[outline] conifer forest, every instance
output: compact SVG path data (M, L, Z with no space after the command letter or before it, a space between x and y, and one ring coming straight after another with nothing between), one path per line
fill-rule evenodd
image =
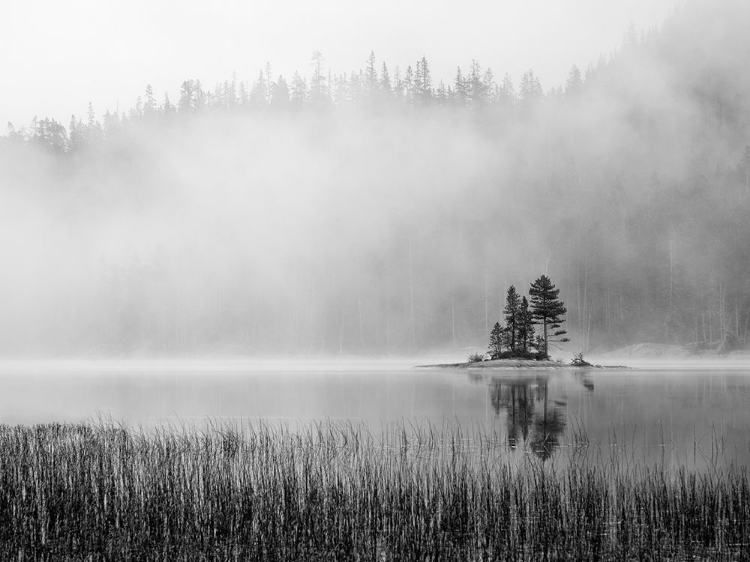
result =
M532 69L516 77L472 59L450 76L435 76L429 54L413 62L380 60L377 52L362 53L362 69L330 69L323 53L301 53L301 70L288 77L275 73L272 62L246 77L239 71L218 85L187 77L171 96L147 86L131 107L99 108L62 120L40 115L27 123L9 123L0 141L0 250L4 267L0 280L0 352L7 355L176 355L198 353L298 354L400 354L485 345L495 323L502 320L509 287L525 287L542 273L553 279L567 310L565 328L576 349L587 352L642 342L677 343L727 349L747 347L750 328L750 59L749 6L729 1L721 11L687 2L657 30L629 29L619 50L583 68L571 67L566 84L542 84Z

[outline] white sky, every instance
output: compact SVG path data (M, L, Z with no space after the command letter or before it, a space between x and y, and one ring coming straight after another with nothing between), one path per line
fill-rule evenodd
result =
M583 68L620 46L624 32L632 21L639 30L658 26L675 7L676 0L515 0L385 0L362 2L355 0L202 0L0 0L0 20L4 23L0 38L0 134L9 120L17 127L27 126L33 115L54 117L67 127L72 113L84 118L89 100L100 117L106 109L129 109L150 82L160 103L166 90L175 102L183 79L199 78L207 89L237 73L238 79L254 80L268 60L275 75L283 74L288 80L296 69L304 76L310 76L310 54L318 49L334 73L362 69L371 50L392 69L397 65L403 68L425 55L432 66L433 80L450 82L458 65L466 72L473 57L500 77L509 72L517 85L524 70L532 67L546 89L563 83L572 64Z

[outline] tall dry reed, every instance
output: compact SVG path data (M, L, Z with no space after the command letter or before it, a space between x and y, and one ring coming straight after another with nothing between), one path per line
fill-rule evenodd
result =
M151 431L131 431L110 423L76 425L0 426L0 560L461 560L742 559L750 548L750 489L745 468L716 469L710 473L673 472L608 462L571 462L560 468L529 455L518 462L491 430L480 427L395 425L376 437L363 425L326 421L290 429L261 422L235 426L216 423L204 429L168 428Z

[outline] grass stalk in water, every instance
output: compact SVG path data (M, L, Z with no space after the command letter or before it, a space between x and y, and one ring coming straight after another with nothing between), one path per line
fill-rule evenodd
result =
M584 461L555 469L531 456L516 462L490 428L391 426L377 438L363 425L320 422L292 430L258 422L238 427L216 424L205 429L131 431L111 424L83 425L0 426L0 558L19 560L145 560L377 560L598 559L687 558L737 559L750 549L750 491L746 469L733 467L700 474Z

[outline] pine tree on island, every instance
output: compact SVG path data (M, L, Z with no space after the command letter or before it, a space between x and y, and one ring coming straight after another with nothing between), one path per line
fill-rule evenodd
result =
M542 326L539 354L542 358L549 358L548 353L550 342L568 342L568 338L563 337L567 332L559 328L564 321L563 315L567 312L563 302L558 299L559 291L545 274L532 283L529 292L531 299L531 311L535 324Z
M517 337L519 350L525 355L529 353L531 348L535 346L533 315L529 307L529 303L526 296L522 296L518 314L518 320Z
M496 322L491 332L490 337L489 350L490 356L493 360L499 358L502 352L503 342L503 336L504 330L498 322Z
M490 334L489 355L493 359L549 359L548 349L551 342L568 342L565 330L560 329L566 309L563 302L558 299L559 291L544 274L530 285L530 301L525 295L521 298L513 285L507 291L505 307L503 311L505 326L496 322ZM542 334L536 334L535 325L541 326Z
M509 350L511 355L515 355L517 349L519 326L519 315L520 299L515 288L512 284L507 291L506 304L504 311L505 321L506 326L505 331L505 345Z

